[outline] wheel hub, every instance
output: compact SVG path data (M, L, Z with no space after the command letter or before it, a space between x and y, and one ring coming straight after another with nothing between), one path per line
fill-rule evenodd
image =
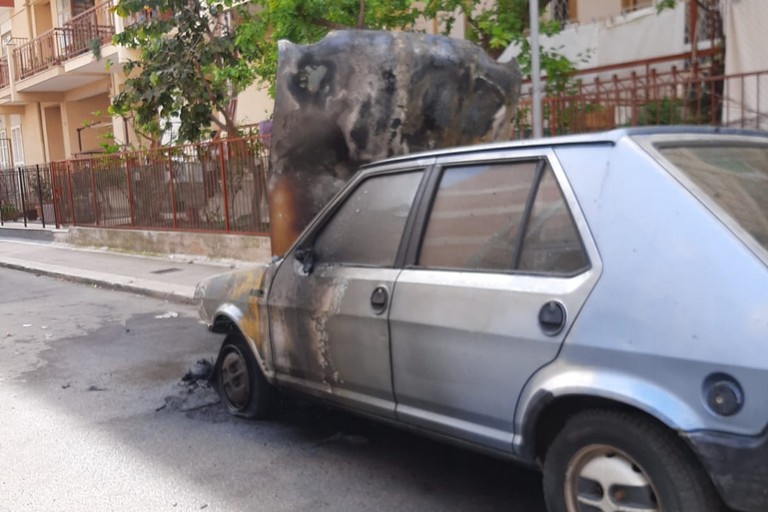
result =
M248 404L250 393L249 379L248 370L245 359L241 353L236 349L232 349L224 355L220 369L219 381L225 400L227 406L237 411L243 410Z
M601 445L592 445L582 449L574 455L569 464L565 482L565 491L568 512L660 512L661 508L653 485L639 465L628 455L612 447Z

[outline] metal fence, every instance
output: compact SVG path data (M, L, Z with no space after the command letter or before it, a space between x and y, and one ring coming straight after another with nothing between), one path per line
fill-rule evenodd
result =
M31 166L0 170L0 226L8 222L23 222L26 227L29 222L40 222L44 228L48 224L58 225L53 199L53 183L49 166L45 165Z
M669 72L658 72L653 68L642 74L633 72L621 78L615 75L608 79L597 77L588 82L579 81L566 92L545 96L542 102L544 134L553 135L597 131L626 126L691 124L725 126L762 130L768 129L768 71L734 75L713 75L703 72L693 73L689 70L680 71L674 66ZM512 139L522 139L532 137L531 91L524 87L512 132Z
M264 234L269 232L269 223L266 182L269 155L256 137L205 143L146 151L94 156L90 158L51 163L55 206L59 222L66 225Z

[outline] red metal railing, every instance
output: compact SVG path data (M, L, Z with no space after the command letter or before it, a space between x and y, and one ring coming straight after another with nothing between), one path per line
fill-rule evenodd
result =
M69 225L221 232L268 233L269 226L266 181L267 153L256 137L206 143L139 152L132 152L52 163L55 205L60 223Z
M6 88L10 86L9 63L7 57L0 57L0 89Z
M21 45L13 50L13 56L17 79L24 79L46 70L65 61L93 50L95 46L101 46L110 42L115 30L113 16L111 10L113 1L109 0L94 7L73 18L63 26L52 29L39 37Z
M687 70L681 71L673 67L669 72L657 72L654 67L642 74L634 70L624 77L614 75L608 79L597 76L588 82L579 81L567 92L545 96L542 102L545 134L550 135L596 131L625 126L677 124L696 124L732 126L768 130L768 71L734 75L711 75L711 69ZM526 138L531 136L531 91L524 87L512 133L512 139Z

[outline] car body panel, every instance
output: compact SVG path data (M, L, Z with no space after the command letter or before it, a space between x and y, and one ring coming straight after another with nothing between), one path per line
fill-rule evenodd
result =
M392 362L399 420L501 449L511 450L515 406L518 394L532 373L555 358L566 333L595 280L594 272L588 271L573 278L545 278L533 276L421 270L404 270L397 282L391 314ZM567 322L563 331L551 337L543 333L538 321L539 309L552 299L565 305ZM471 291L472 299L469 304L466 297Z
M585 214L604 263L603 275L570 333L555 367L543 370L527 385L517 416L518 427L525 421L525 410L538 390L549 390L558 395L588 393L632 403L664 420L673 429L689 431L707 429L750 435L760 433L768 423L768 396L764 393L768 363L768 274L762 262L722 223L714 222L710 213L647 154L630 140L621 140L614 151L599 158L591 149L574 147L556 150ZM703 400L703 381L715 372L731 375L745 388L745 408L733 417L713 415ZM622 375L626 382L619 384L614 376L607 384L586 390L583 383L598 380L595 371Z
M388 322L386 313L372 311L369 298L378 286L392 291L399 270L319 265L308 274L302 271L302 266L291 253L277 273L269 299L271 335L274 352L274 366L280 380L293 387L308 387L327 395L328 399L355 406L375 414L394 417L394 397L392 389Z

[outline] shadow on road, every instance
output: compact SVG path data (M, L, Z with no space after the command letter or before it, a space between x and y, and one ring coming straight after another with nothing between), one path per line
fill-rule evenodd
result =
M188 312L177 317L160 319L146 314L134 316L124 323L110 322L84 336L57 340L39 355L46 364L23 374L24 385L52 407L76 416L86 427L106 435L113 445L161 471L181 486L199 490L201 506L211 510L315 511L473 511L543 512L540 477L536 472L334 410L294 399L284 399L274 420L255 422L231 418L216 401L213 391L202 387L191 389L178 381L197 359L215 356L221 338L206 332Z

